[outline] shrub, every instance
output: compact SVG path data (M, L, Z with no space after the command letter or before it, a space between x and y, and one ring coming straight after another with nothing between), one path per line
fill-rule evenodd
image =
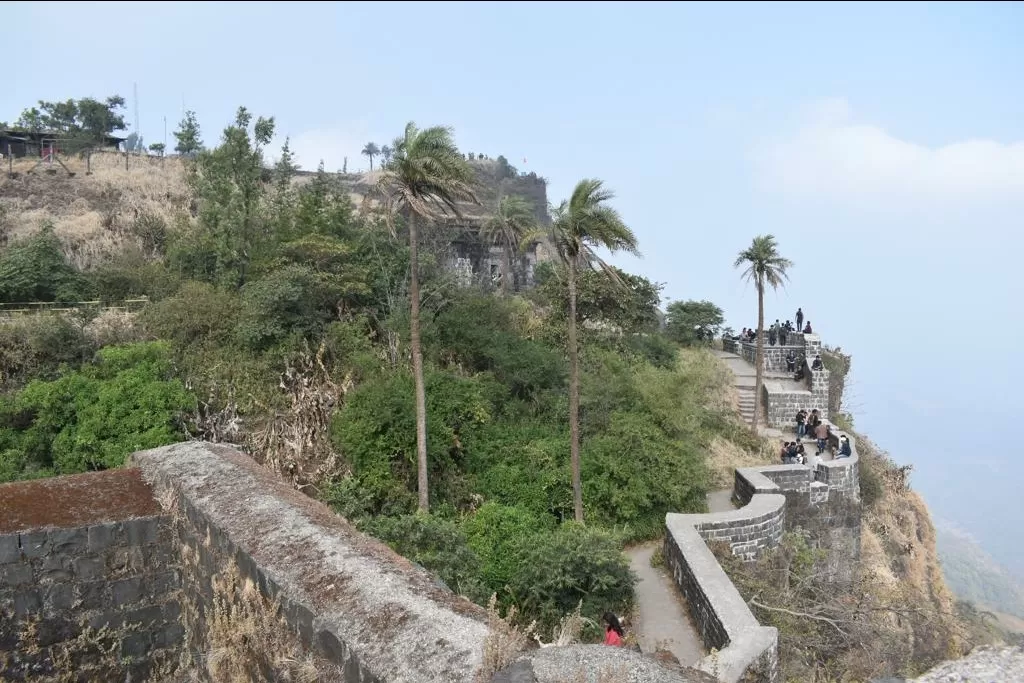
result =
M620 540L607 531L570 522L547 534L539 534L532 541L513 583L512 593L523 614L538 619L539 631L548 632L558 624L564 615L574 610L582 598L582 614L598 623L604 611L627 612L632 602L635 578L621 549Z
M456 522L429 515L414 514L397 517L376 517L362 527L368 533L385 542L401 555L419 564L439 577L450 589L475 601L481 601L484 597L479 580L480 560L468 544L465 536Z
M173 341L177 347L184 348L202 341L224 344L230 340L238 307L238 299L236 295L203 282L190 281L184 284L177 294L145 308L140 314L140 322L150 333L159 338Z
M96 348L90 341L82 326L63 316L43 315L16 319L0 325L0 390L7 390L21 386L30 379L48 380L57 377L59 369L63 366L74 368L91 358Z
M482 560L481 577L487 590L502 596L506 595L505 588L511 583L522 564L523 554L528 548L534 535L540 530L553 525L529 511L492 502L488 502L463 521L463 526L469 545Z
M242 289L242 299L236 332L238 340L244 345L255 350L265 349L293 334L307 335L319 330L326 321L327 315L323 293L314 274L303 266L288 266L249 283Z
M614 413L608 431L590 439L583 444L582 462L583 497L588 521L609 525L626 525L630 538L645 538L660 535L667 512L699 512L705 507L706 478L702 454L691 443L669 438L647 414L638 411Z
M394 494L397 485L411 491L416 489L417 460L413 378L410 373L404 371L367 381L349 395L345 405L334 417L331 430L333 443L350 463L361 485L373 494L377 509L384 505L388 496ZM499 388L487 377L463 378L433 370L426 373L428 470L434 483L457 472L465 456L462 440L491 419L494 393ZM432 489L435 498L438 492Z
M69 302L79 301L87 290L87 283L67 261L61 249L60 241L53 232L52 226L47 226L39 233L9 245L0 256L0 302L64 301Z

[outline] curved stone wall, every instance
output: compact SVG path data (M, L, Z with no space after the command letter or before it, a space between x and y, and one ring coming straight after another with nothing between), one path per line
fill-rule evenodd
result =
M823 570L829 579L840 583L851 580L859 556L860 528L859 461L854 440L850 438L853 453L849 458L827 461L817 458L805 465L780 465L736 469L732 500L742 508L728 512L694 515L666 514L665 558L675 580L687 600L693 620L708 649L716 651L700 662L699 669L715 674L724 683L744 681L778 682L778 630L760 625L707 546L709 542L727 542L733 553L751 561L779 543L784 531L800 528L807 531L812 542L823 551ZM841 431L833 430L833 445L838 447Z

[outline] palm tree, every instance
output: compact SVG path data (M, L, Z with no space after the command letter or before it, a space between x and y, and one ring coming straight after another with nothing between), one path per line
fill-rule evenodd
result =
M380 154L380 150L376 144L372 142L368 142L361 152L363 155L368 156L370 160L371 172L373 171L373 160L374 156Z
M788 279L787 270L793 266L793 262L779 255L774 235L756 236L748 248L740 252L733 267L747 266L742 277L754 283L758 294L758 322L755 360L756 370L754 415L751 429L756 431L762 396L764 360L764 295L766 283L776 290Z
M385 145L380 149L380 154L383 160L383 164L387 164L391 160L393 153L392 147Z
M579 383L579 360L577 338L577 279L580 268L598 267L618 281L618 277L613 269L596 255L594 248L602 247L614 252L620 250L639 255L636 236L625 224L616 210L606 204L615 195L610 190L604 189L602 181L595 179L584 179L577 184L569 200L564 201L554 210L555 217L552 227L552 240L557 253L567 272L569 297L568 340L570 363L569 411L570 427L570 449L575 520L583 522L583 511L580 466Z
M418 263L418 220L431 220L446 214L459 214L456 202L462 200L478 203L473 190L474 174L456 147L449 128L437 126L419 130L412 121L406 125L403 137L396 138L392 146L393 161L383 170L376 187L383 197L391 226L397 211L407 214L410 252L410 307L411 347L415 385L419 510L426 513L429 509L425 393L420 339Z
M521 253L526 242L537 233L537 223L532 204L523 197L516 195L509 195L500 200L496 214L485 223L481 230L481 236L492 244L502 247L503 251L502 274L502 291L506 294L510 291L513 278L512 259L514 254Z

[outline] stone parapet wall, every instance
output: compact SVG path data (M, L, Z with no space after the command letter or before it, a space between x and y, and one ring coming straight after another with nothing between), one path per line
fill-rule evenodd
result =
M157 680L176 666L185 629L180 624L180 573L169 524L137 470L130 469L0 485L0 680L63 680L74 673L81 680Z
M397 682L472 681L481 666L484 641L488 633L484 610L442 586L425 570L393 552L385 545L360 533L325 506L292 489L247 456L231 448L199 442L189 442L134 454L131 459L164 499L174 501L182 546L192 574L188 611L208 616L217 592L240 582L243 588L224 597L235 600L258 593L261 603L281 606L274 614L314 662L323 679L363 682ZM192 645L202 651L215 634L190 633Z
M802 408L809 412L814 409L818 409L823 416L827 411L827 403L823 404L820 396L804 390L781 390L774 387L771 382L765 382L762 399L764 405L767 425L776 429L794 428L796 414Z
M698 631L707 647L717 651L701 660L697 668L712 673L723 683L775 683L778 679L778 631L773 627L764 627L759 624L705 542L703 535L695 526L699 518L705 518L705 522L714 523L720 515L687 515L667 514L666 520L665 560L673 578L685 597ZM785 500L780 496L757 496L752 505L757 505L747 521L749 525L771 507L781 513ZM739 514L734 516L731 522L742 524Z

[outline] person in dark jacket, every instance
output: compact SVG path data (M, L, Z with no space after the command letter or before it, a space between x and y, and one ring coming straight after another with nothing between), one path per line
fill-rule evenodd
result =
M798 307L796 314L796 329L800 329L803 323L804 315L801 308Z

